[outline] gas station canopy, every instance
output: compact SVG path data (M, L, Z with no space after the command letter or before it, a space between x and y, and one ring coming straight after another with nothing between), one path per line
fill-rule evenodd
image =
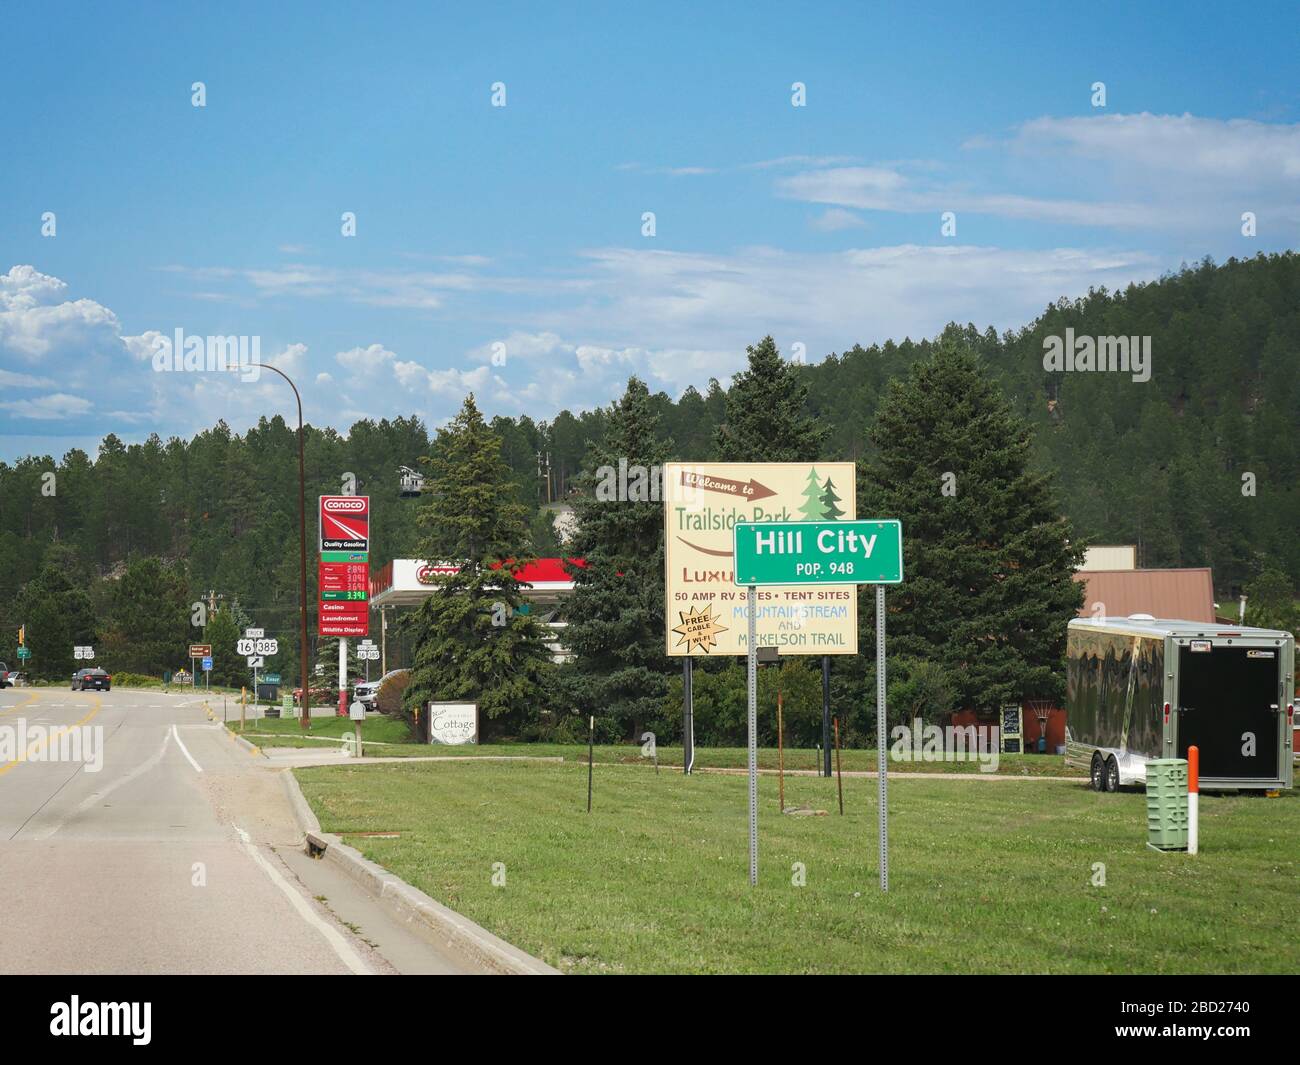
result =
M391 607L417 607L430 595L438 591L437 576L456 572L454 565L410 559L396 559L371 574L370 584L370 605L373 610ZM523 588L524 598L543 606L554 605L573 592L574 583L565 563L580 567L586 564L580 559L539 558L524 566L518 574L518 579L531 587Z

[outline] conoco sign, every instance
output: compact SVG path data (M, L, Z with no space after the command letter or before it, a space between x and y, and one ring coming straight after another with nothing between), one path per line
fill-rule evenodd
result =
M438 577L453 575L460 571L457 566L442 564L434 565L425 563L417 568L416 579L419 584L430 585L436 583Z
M319 496L320 551L346 551L369 552L369 496Z

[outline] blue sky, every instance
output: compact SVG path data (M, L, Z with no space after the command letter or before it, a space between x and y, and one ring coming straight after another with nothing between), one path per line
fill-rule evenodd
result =
M190 435L224 417L235 429L290 406L279 381L154 372L149 355L156 334L258 336L263 354L299 381L310 421L345 429L355 418L417 413L438 425L471 389L488 412L538 417L610 401L633 371L673 395L741 368L745 346L767 333L812 361L856 343L936 333L949 319L1012 329L1058 298L1154 277L1187 261L1295 247L1300 240L1300 17L1294 4L1070 5L781 4L745 5L463 5L49 5L9 9L0 52L0 402L0 459L94 447L101 436ZM1257 236L1241 235L1242 212L1257 214ZM356 213L356 237L340 235L342 213ZM793 82L806 85L806 107L791 106ZM942 212L956 213L956 235L941 234ZM204 82L207 106L192 106L192 83ZM505 83L506 107L491 106L494 82ZM1092 106L1093 82L1105 83L1106 107ZM655 213L655 236L642 235L643 213ZM54 212L55 236L41 235L44 213Z

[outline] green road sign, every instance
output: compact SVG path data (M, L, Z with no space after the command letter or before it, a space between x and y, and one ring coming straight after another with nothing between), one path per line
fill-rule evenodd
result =
M17 650L17 657L21 660L25 660L31 657L30 649L23 647L19 647Z
M849 520L837 521L739 523L734 526L734 584L741 585L861 584L900 584L903 578L901 524L898 520Z

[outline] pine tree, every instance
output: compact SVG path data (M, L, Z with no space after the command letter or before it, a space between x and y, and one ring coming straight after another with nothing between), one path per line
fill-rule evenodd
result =
M18 604L18 614L26 628L26 644L33 653L23 670L40 678L66 681L77 668L103 664L99 659L89 662L73 659L73 647L87 645L95 647L97 634L94 609L89 594L69 577L66 566L52 561L26 586ZM66 555L55 555L61 560Z
M132 561L113 588L111 603L111 642L116 648L112 665L115 670L136 672L156 676L184 661L189 637L189 604L183 573L166 567L159 559L151 557Z
M823 501L824 489L820 482L816 469L812 469L809 474L808 481L803 493L805 503L800 507L799 511L804 520L813 521L821 520L824 516L824 505Z
M339 637L317 637L316 642L316 650L311 681L313 690L322 689L334 693L332 698L326 701L330 705L336 705L339 680ZM347 655L347 678L350 687L354 678L362 675L364 669L357 655L357 645L362 637L348 638ZM320 698L313 698L313 704L321 704Z
M773 462L810 461L821 457L828 430L807 412L807 387L801 380L797 369L782 359L771 336L766 336L758 345L748 347L748 369L735 375L726 398L725 420L715 433L715 446L719 460L734 462Z
M910 655L939 662L953 679L961 706L991 711L1004 702L1064 696L1061 670L1067 624L1082 603L1082 586L1071 580L1083 549L1070 543L1071 529L1053 497L1048 477L1031 470L1031 426L1013 413L982 362L963 346L947 342L890 387L870 436L879 454L858 476L867 514L902 521L904 549L904 583L889 590L888 638L890 655ZM873 611L861 611L864 646L870 646ZM956 494L944 494L945 473L955 474Z
M822 517L825 520L839 520L845 512L836 505L842 500L835 492L833 481L828 477L823 488L822 503L824 510Z
M212 646L213 667L209 680L210 684L241 686L248 684L252 677L247 667L246 657L238 654L237 644L242 635L240 621L231 607L222 607L208 617L208 623L204 631L203 641ZM201 663L195 663L200 672L196 679L201 682Z
M431 700L476 700L483 721L511 714L518 720L539 701L550 662L542 628L530 615L519 612L524 602L518 571L527 561L527 509L516 501L512 473L502 457L500 440L485 423L471 393L450 425L441 429L425 465L432 488L421 505L418 522L424 531L417 557L436 562L455 562L459 572L438 577L436 590L403 623L414 638L413 676L404 701L408 714Z
M637 739L643 726L653 726L662 715L670 665L664 649L663 503L651 498L649 474L669 458L673 443L661 440L646 384L633 376L620 400L609 408L605 440L591 452L590 467L578 481L579 493L573 500L578 527L568 552L585 561L585 566L569 565L576 587L566 609L565 644L577 657L566 673L567 687L582 712L613 718L621 737ZM627 471L625 493L608 491L617 484L620 462Z

